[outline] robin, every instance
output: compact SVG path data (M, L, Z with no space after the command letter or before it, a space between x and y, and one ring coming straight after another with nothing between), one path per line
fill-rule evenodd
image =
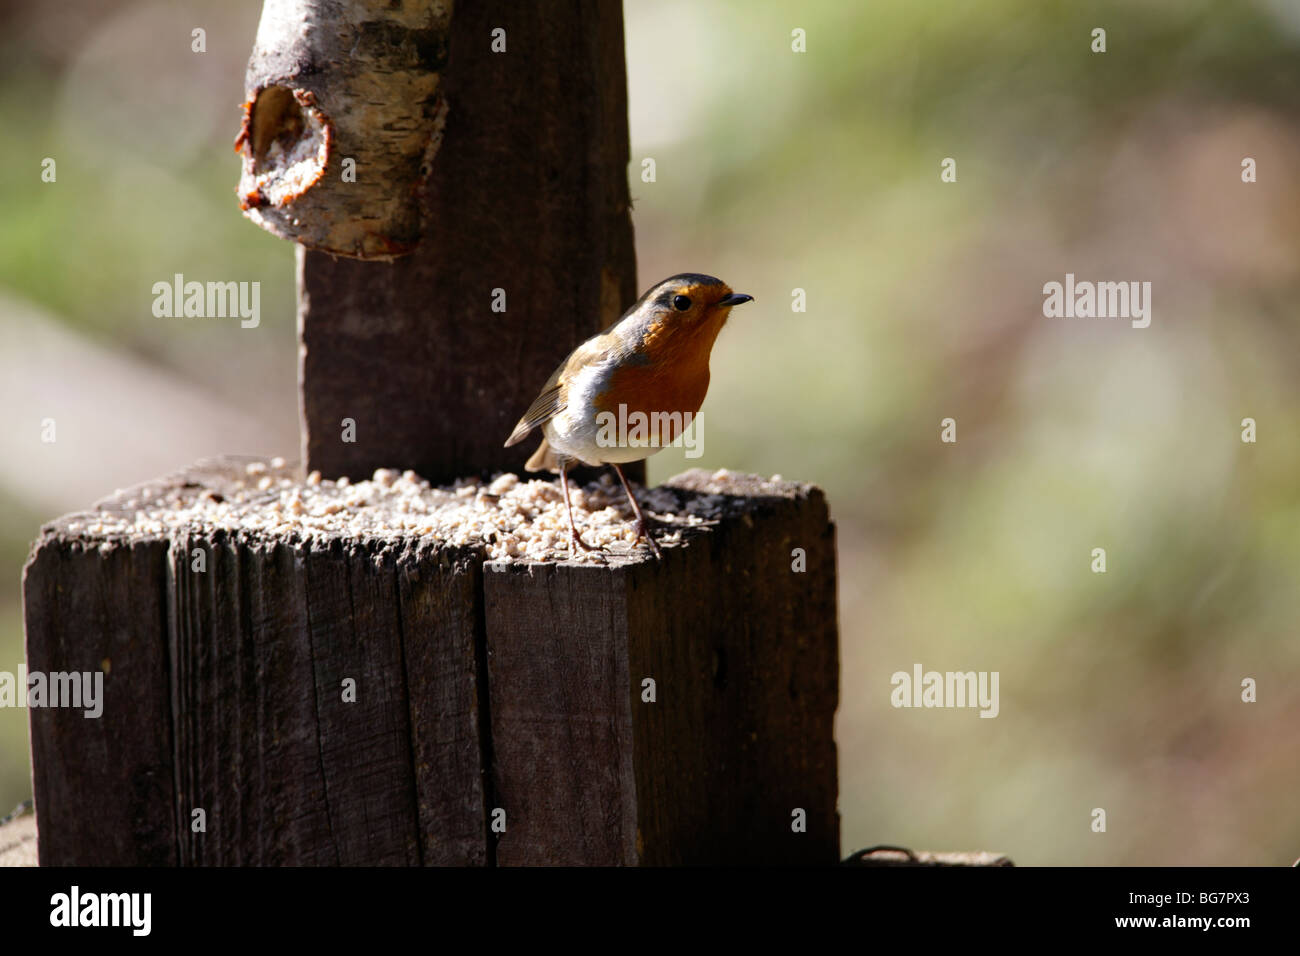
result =
M690 424L703 403L709 383L709 358L714 342L732 307L752 300L750 295L734 293L722 280L702 274L684 273L667 278L650 289L612 326L578 346L551 376L504 444L507 448L521 442L535 427L542 426L542 443L524 466L530 471L548 470L559 474L573 546L588 551L602 551L585 543L577 530L569 498L567 472L576 462L592 466L611 464L619 478L637 521L638 541L643 536L657 559L661 554L619 464L643 459L674 441Z

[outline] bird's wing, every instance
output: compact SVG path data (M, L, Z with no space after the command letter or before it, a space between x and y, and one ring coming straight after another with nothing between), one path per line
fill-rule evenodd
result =
M559 377L562 366L551 378L516 426L505 443L505 447L513 446L524 439L534 428L548 420L563 410L565 406L561 398Z
M561 395L562 385L568 385L564 372L570 367L580 368L606 359L610 353L610 347L604 336L598 336L579 345L552 374L537 397L517 424L504 446L509 447L523 440L532 429L544 423L564 410L566 406Z

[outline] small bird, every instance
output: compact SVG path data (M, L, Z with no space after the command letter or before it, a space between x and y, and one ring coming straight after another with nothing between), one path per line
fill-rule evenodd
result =
M686 272L658 282L609 328L579 345L553 373L505 443L506 448L521 442L535 427L542 426L543 441L524 466L529 470L559 472L573 546L588 551L601 551L583 542L573 519L566 474L576 461L591 466L610 464L617 473L637 521L638 540L644 536L656 558L662 557L619 464L643 459L673 441L688 427L703 403L709 383L709 360L712 347L732 307L752 300L753 296L735 293L719 278Z

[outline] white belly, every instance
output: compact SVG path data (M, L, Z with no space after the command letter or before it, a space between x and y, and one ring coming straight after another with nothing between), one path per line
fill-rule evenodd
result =
M619 428L616 413L612 420L598 421L592 405L595 396L606 390L612 366L601 364L584 368L569 386L569 402L564 410L545 423L543 430L549 444L558 454L578 460L588 465L639 461L658 451L660 447L624 444L625 430Z

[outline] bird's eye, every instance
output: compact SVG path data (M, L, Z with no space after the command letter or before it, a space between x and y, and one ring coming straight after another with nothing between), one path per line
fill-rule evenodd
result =
M692 304L691 299L684 295L677 295L673 300L673 305L676 310L683 312L690 310Z

